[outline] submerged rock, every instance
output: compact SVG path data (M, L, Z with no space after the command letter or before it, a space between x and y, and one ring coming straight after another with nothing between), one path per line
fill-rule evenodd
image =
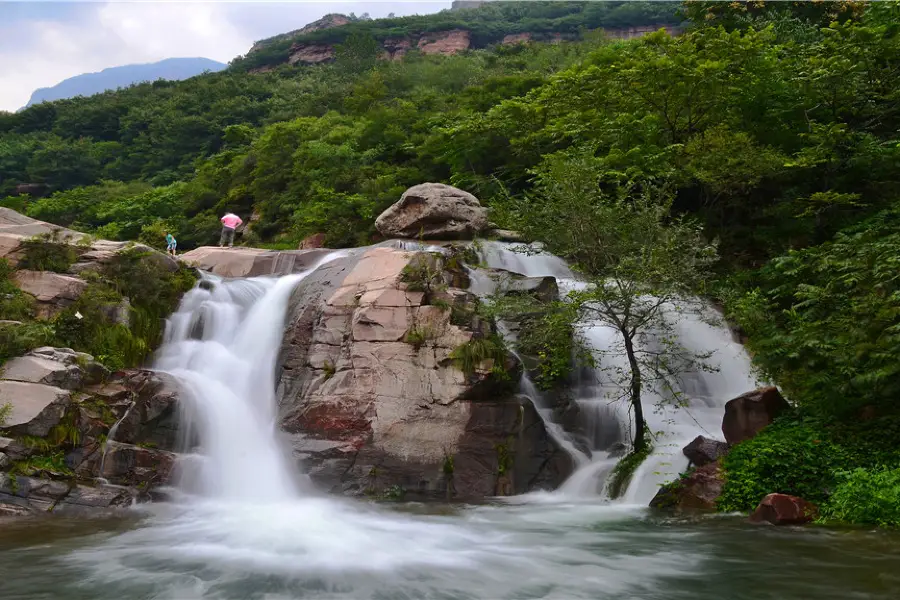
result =
M785 494L774 493L766 496L750 516L750 521L756 523L766 522L775 525L798 525L811 522L818 517L818 508L813 504L798 497Z
M383 212L376 220L375 226L381 234L387 237L416 238L421 237L440 240L470 239L488 227L487 211L474 195L454 187L437 183L424 183L410 188L402 195L400 200Z
M771 386L751 391L729 401L725 406L725 413L722 424L722 430L725 438L730 446L755 437L764 428L773 422L781 413L791 408L775 386Z
M710 463L715 462L720 458L727 454L729 447L727 443L711 439L703 436L699 436L683 448L683 453L690 461L694 466L703 466Z

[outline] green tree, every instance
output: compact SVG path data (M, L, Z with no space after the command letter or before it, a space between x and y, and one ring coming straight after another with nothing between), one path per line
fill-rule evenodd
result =
M630 402L634 414L633 451L640 452L646 445L643 398L646 387L655 381L666 387L679 372L705 367L704 356L691 355L668 335L665 313L671 306L690 307L694 294L701 292L710 275L709 269L717 257L715 245L707 242L700 227L688 221L671 215L671 198L663 189L635 184L606 192L598 184L598 160L589 154L573 152L554 156L536 175L536 193L510 202L509 211L517 217L519 226L530 236L543 241L551 251L572 261L588 280L588 288L568 294L580 322L598 322L615 329L629 365L623 392ZM657 348L642 344L642 339L654 336L661 345Z

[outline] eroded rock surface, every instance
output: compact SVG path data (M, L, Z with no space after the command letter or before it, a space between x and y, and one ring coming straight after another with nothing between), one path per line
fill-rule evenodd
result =
M295 454L311 477L330 491L354 495L378 496L402 491L408 498L481 500L486 497L557 485L572 469L571 459L550 440L533 406L510 392L497 373L514 374L518 366L510 356L503 365L483 364L471 374L462 373L449 355L475 337L490 333L470 319L451 319L454 305L459 315L474 298L462 289L447 288L433 294L411 290L403 272L417 254L387 247L374 247L359 256L335 260L301 282L294 295L282 357L283 365L279 388L282 427L290 435Z

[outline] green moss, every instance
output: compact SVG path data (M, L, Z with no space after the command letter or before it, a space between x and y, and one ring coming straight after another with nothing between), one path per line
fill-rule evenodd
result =
M11 414L13 406L9 403L5 403L2 405L0 405L0 427L4 426L6 422Z
M610 478L608 486L609 496L614 499L620 497L627 487L636 470L647 458L653 450L653 445L648 438L644 445L640 450L630 452L618 462L613 470L610 474Z
M336 367L335 367L334 363L329 360L326 360L323 365L323 369L325 380L327 380L333 377L336 371Z
M405 334L404 341L413 346L418 350L430 340L437 338L437 333L432 327L418 326L414 326Z
M63 451L33 456L21 461L14 462L8 472L10 476L17 474L28 476L74 477L73 471L65 464L65 456Z

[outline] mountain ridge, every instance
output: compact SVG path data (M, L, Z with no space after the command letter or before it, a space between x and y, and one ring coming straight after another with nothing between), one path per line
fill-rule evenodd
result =
M175 80L182 80L201 74L206 71L218 71L228 67L224 63L201 57L176 57L150 63L139 63L110 67L96 72L84 73L68 78L52 86L36 89L23 109L42 102L65 99L80 96L88 96L132 85L138 83L160 79Z

